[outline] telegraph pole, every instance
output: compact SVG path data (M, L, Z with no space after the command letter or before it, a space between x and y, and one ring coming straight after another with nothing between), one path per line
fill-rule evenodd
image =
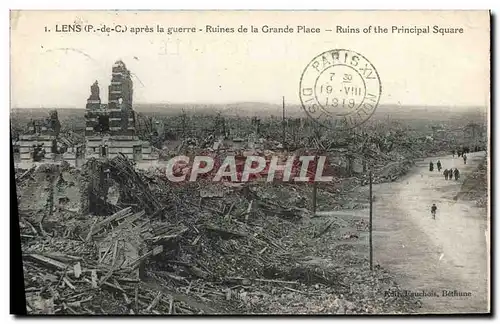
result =
M282 114L282 145L284 149L285 147L285 113L285 97L283 96Z
M182 135L183 133L182 137L184 141L185 140L186 134L186 113L183 107L182 109Z
M312 210L313 216L314 216L316 212L317 198L317 183L315 180L313 183L312 201Z
M373 225L372 227L373 219L373 205L372 184L372 172L370 169L369 180L369 202L370 200L369 209L369 247L370 251L369 254L370 266L370 270L373 270L373 242L372 238L373 234Z

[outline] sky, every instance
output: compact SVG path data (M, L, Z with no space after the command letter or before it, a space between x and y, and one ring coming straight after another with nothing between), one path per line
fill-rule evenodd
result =
M134 103L207 103L262 102L280 104L283 95L289 104L299 104L299 82L303 71L310 61L320 53L337 48L353 50L365 56L378 71L382 87L381 105L422 106L488 106L490 82L489 77L489 13L485 11L308 11L268 12L262 11L210 12L182 11L172 12L56 11L24 11L11 13L11 108L84 108L90 92L90 85L96 80L100 83L102 103L107 103L107 87L111 79L111 67L117 59L123 60L134 76ZM463 34L392 34L391 26L422 27L435 25L444 28L463 28ZM102 26L127 26L127 33L88 32L72 33L56 32L63 24L93 25L94 30ZM369 26L381 26L389 29L388 34L336 33L337 26L362 29ZM156 25L167 27L195 27L196 33L175 33L170 35L156 32ZM272 27L292 27L295 32L274 34L261 32L264 25ZM206 33L206 25L235 28L235 33ZM320 33L297 33L297 26L320 29ZM240 25L249 28L253 25L260 33L237 33ZM130 28L151 27L154 32L131 33Z

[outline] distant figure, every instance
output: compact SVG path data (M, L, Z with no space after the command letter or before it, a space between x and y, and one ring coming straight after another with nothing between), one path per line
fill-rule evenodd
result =
M429 165L429 171L431 171L432 173L434 166L432 160Z
M437 165L438 171L439 173L442 167L440 160L438 160L436 165Z
M454 176L456 181L459 179L460 175L459 171L456 167L454 171Z
M463 156L464 164L466 164L467 158L468 157L464 154Z
M455 151L455 150L452 150L452 156L454 159Z
M445 169L443 173L446 181L447 179L448 181L448 177L449 173L448 169Z
M437 209L437 207L434 203L431 207L431 211L432 217L434 220L436 215Z
M457 151L457 157L460 157L462 153L461 151Z

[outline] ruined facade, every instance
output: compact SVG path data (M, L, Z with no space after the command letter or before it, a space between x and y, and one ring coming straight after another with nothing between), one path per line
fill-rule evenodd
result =
M100 95L100 90L97 80L91 87L91 94L87 100L86 111L86 136L103 135L119 136L124 135L131 136L135 136L135 115L132 107L133 97L133 84L130 72L122 61L116 61L112 68L112 74L111 83L108 88L108 105L102 105Z
M85 144L72 141L65 137L60 139L59 135L61 127L56 110L51 111L48 117L41 120L32 120L27 126L27 131L17 139L13 141L13 148L16 153L16 159L23 161L43 162L63 160L73 165L90 158L113 158L121 154L128 158L136 161L157 159L151 156L152 148L149 142L140 140L136 131L136 115L133 109L133 84L130 71L120 59L112 67L107 104L102 104L99 85L96 80L90 87L90 94L87 100L85 112ZM157 124L156 134L163 133L163 125Z
M111 83L109 86L108 104L110 127L110 131L112 135L135 135L135 117L132 106L133 94L133 84L130 72L126 67L124 63L120 60L115 63L112 68L112 76Z
M53 159L58 150L57 145L57 139L60 131L61 125L59 121L57 111L54 110L49 112L49 117L39 120L31 120L28 125L26 134L20 135L16 145L18 148L20 160L27 161Z
M86 120L86 125L85 136L92 136L98 133L104 133L109 132L109 116L104 106L101 105L100 92L99 86L96 80L91 87L91 94L87 100L85 116Z
M108 105L101 104L100 89L97 80L91 87L91 94L87 100L86 111L86 141L85 158L112 158L122 153L128 158L138 161L150 159L151 147L149 143L140 140L136 133L136 125L135 114L133 108L133 84L130 71L128 70L123 62L120 60L113 65L112 70L111 84L108 89Z

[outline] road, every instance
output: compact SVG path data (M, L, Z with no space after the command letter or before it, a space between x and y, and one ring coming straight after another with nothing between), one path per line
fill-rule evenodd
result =
M402 289L414 292L436 293L439 297L423 297L422 313L453 313L488 312L488 255L486 239L487 223L487 210L474 207L474 202L454 200L466 176L476 169L481 160L485 155L484 151L469 154L466 166L461 158L447 156L428 158L418 162L415 168L405 177L395 182L373 185L373 192L375 197L373 217L374 237L374 263L379 264L394 274ZM436 163L439 158L444 168L457 167L461 173L461 180L445 180L441 173L429 171L429 161ZM470 293L470 296L443 296L442 290ZM435 202L438 208L436 220L431 218L430 207ZM357 216L368 216L368 210L352 211ZM325 212L334 216L337 212ZM361 190L368 190L367 186Z

